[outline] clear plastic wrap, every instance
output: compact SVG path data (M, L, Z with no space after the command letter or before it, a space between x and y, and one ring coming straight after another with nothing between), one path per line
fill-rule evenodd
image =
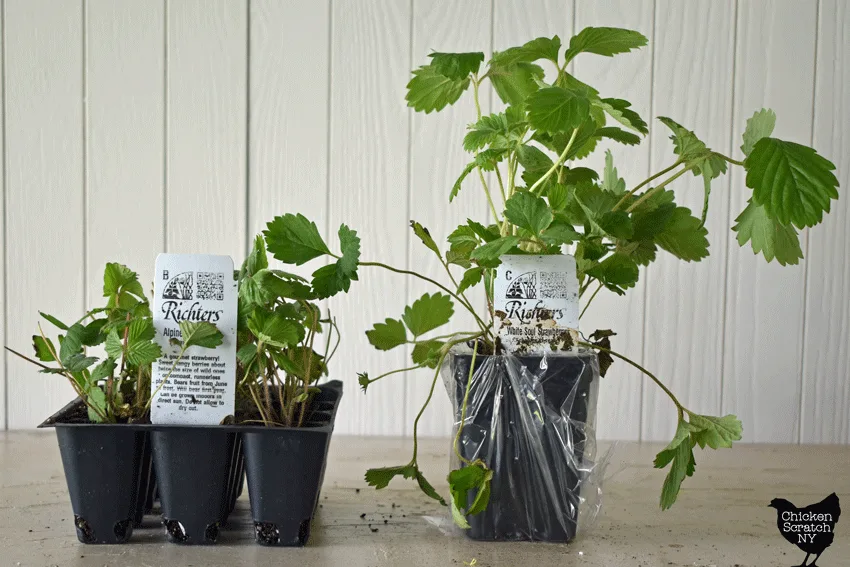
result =
M582 532L593 523L601 505L601 485L607 458L596 461L595 417L599 375L598 358L593 351L568 351L533 355L477 355L458 447L460 454L470 462L481 458L493 472L489 504L485 512L467 517L470 527L466 535L477 540L532 540L567 542L574 538L580 525ZM454 439L461 424L461 412L472 360L472 349L455 349L447 358L441 371L455 412ZM462 464L452 449L453 469Z

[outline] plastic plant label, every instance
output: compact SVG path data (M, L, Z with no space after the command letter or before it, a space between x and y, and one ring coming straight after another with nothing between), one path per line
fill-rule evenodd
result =
M233 260L228 256L177 254L161 254L156 258L153 318L157 341L162 348L163 356L152 365L152 389L154 393L167 376L166 381L156 394L151 404L151 422L157 424L219 424L225 416L234 414L236 369L237 287L234 275ZM223 343L216 348L189 347L178 363L182 341L179 325L181 321L199 322L204 321L214 324L223 335Z
M497 269L494 285L494 305L496 330L504 348L510 353L517 354L549 352L570 349L577 333L579 314L576 263L574 257L566 255L506 255L501 257L502 263Z

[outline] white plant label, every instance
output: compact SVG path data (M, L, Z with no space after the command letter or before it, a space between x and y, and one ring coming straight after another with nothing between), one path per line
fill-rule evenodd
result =
M497 269L494 285L494 302L496 330L504 348L510 353L519 354L550 352L567 348L577 336L579 314L578 287L575 258L567 255L506 255L501 257L502 263Z
M152 365L152 391L156 391L164 379L168 378L153 399L151 409L151 422L157 424L219 424L225 416L234 414L236 369L237 288L232 259L227 256L162 253L156 257L153 320L156 331L156 339L164 355ZM204 321L214 324L223 335L223 343L214 349L195 346L188 348L178 363L182 339L179 325L181 321L199 322Z

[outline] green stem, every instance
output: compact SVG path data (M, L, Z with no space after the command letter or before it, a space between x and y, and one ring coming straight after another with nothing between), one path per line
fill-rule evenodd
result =
M558 159L548 171L529 188L529 193L535 193L535 190L543 184L557 169L565 160L576 138L578 132L578 128L574 129L570 138L565 148Z
M745 166L745 163L742 161L735 160L724 155L716 152L712 152L713 154L714 155L730 163L740 166Z
M495 168L495 171L498 182L503 203L506 207L507 198L503 181L498 164Z
M604 285L600 282L597 288L591 296L582 310L580 314L579 319L581 319L588 308L603 286Z
M417 365L411 367L403 368L390 371L380 375L372 379L368 379L368 385L388 376L396 374L415 370L420 369L426 367L423 365Z
M672 165L647 178L622 197L615 205L612 209L612 211L618 210L632 196L640 189L655 179L671 171L683 163L680 159Z
M483 333L471 337L449 342L443 347L440 359L439 359L429 392L428 397L415 418L413 430L413 443L414 445L411 463L416 463L418 452L418 425L421 418L431 401L441 368L446 356L453 347L464 342L471 339L475 339L482 336Z
M645 193L636 201L626 209L626 212L631 212L653 195L662 189L676 179L689 171L687 168L681 170L658 185Z
M380 262L360 262L359 266L380 267L396 273L413 276L428 282L443 290L456 300L473 315L482 331L482 335L487 333L487 327L477 314L473 308L460 297L445 286L434 280L428 277L412 271L396 268Z
M491 195L489 188L484 177L483 172L480 166L477 169L477 171L481 182L489 205L494 218L494 223L498 224L499 220L499 216L497 212L493 201Z
M680 415L685 408L668 388L653 374L640 365L625 356L610 349L586 342L578 342L577 344L588 348L602 351L607 353L624 361L639 370L655 382L670 398L676 406L680 414Z

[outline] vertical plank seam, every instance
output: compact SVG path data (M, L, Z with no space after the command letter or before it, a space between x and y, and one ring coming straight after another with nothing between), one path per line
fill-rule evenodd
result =
M328 10L328 40L327 44L328 70L326 100L326 112L327 116L326 135L326 174L325 225L324 235L326 240L329 240L331 221L330 209L331 199L331 166L332 154L331 150L332 138L332 113L333 59L333 5L332 0L327 0Z
M653 146L651 142L653 130L655 105L655 89L656 39L657 0L653 0L652 7L651 48L650 59L650 91L648 131L647 141L649 142L649 149L647 173L648 177L652 175L653 161ZM642 366L646 367L646 361L648 326L647 308L648 294L648 266L645 270L641 315L642 319L641 353L640 360ZM645 390L647 385L646 377L641 373L640 380L639 414L638 441L642 441L644 437Z
M723 285L722 295L723 305L721 316L721 339L720 382L720 416L725 414L724 401L725 389L726 385L724 368L726 361L726 343L728 300L727 302L729 284L728 280L731 254L729 249L732 245L727 233L724 250ZM731 101L729 145L728 149L730 154L734 146L736 111L736 105L735 98L736 94L738 43L738 14L739 2L735 0L733 10L733 31ZM732 185L730 172L726 216L726 226L728 226L732 212Z
M407 220L411 220L412 182L412 141L413 119L413 109L407 106L407 152L406 169L407 197L406 208ZM408 32L408 70L413 69L414 31L414 22L415 0L410 0L409 5ZM406 435L408 424L407 406L409 397L408 387L410 383L408 373L404 372L403 376L402 391L402 434ZM412 244L409 230L405 230L405 265L408 270L412 269L410 248ZM410 278L404 278L404 296L408 301L407 305L412 303ZM409 344L404 351L406 355L411 352Z
M252 232L250 200L251 176L250 172L251 156L251 86L251 31L252 23L251 14L252 0L246 0L246 49L245 58L246 62L245 77L245 156L245 195L244 202L245 206L244 251L246 257L250 254L252 243ZM237 265L241 264L237 260Z
M88 226L87 222L88 193L89 188L88 177L88 86L87 76L88 68L87 29L87 8L88 0L81 0L81 12L82 24L81 28L82 44L82 90L81 94L82 100L82 123L81 127L82 145L82 220L81 224L82 240L82 263L81 267L82 275L82 311L85 312L88 301L88 255Z
M805 372L808 350L806 345L809 302L808 290L811 273L809 265L810 241L809 232L807 228L805 238L805 259L803 263L804 276L803 283L803 322L801 336L802 350L798 377L799 376L800 383L797 441L798 445L802 443L804 422L803 417L806 381ZM815 120L816 118L817 96L818 57L820 45L820 16L821 0L817 0L815 8L814 52L812 94L810 145L814 147Z
M163 212L162 237L162 252L168 252L168 192L169 118L169 44L168 40L169 28L169 0L163 0L163 158L163 182L161 190L162 208Z
M3 336L7 341L8 331L8 302L9 298L7 245L8 241L7 194L7 171L6 132L6 61L7 50L6 39L6 0L0 0L0 42L2 42L2 60L0 60L0 110L2 114L2 139L0 143L2 147L2 197L4 244L2 254L4 287L3 288L3 300L2 312ZM9 410L8 389L8 358L4 349L3 354L3 400L4 408L2 429L7 431L9 426L8 414Z

